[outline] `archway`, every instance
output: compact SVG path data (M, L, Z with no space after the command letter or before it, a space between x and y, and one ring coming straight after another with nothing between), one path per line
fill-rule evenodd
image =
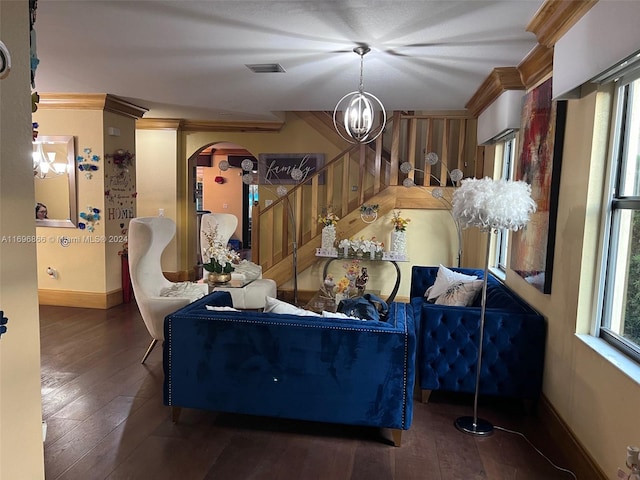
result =
M253 202L257 200L257 187L253 188L242 181L243 170L240 165L243 160L248 158L252 160L257 170L257 160L246 148L238 144L229 142L214 142L201 147L189 158L188 165L190 196L193 200L193 212L197 217L197 228L189 234L194 236L193 241L196 246L196 276L200 275L202 262L199 241L199 221L202 214L212 212L230 213L238 217L238 227L231 239L232 248L240 252L242 258L250 258L251 238L251 214Z

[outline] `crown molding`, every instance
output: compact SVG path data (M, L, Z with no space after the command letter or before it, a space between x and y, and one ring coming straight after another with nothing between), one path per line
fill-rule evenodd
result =
M100 110L107 111L125 116L130 118L139 119L149 110L133 104L115 96L108 94L89 94L67 93L41 93L37 108L48 109L64 109L87 110Z
M577 21L593 7L598 0L546 0L526 27L526 31L534 33L539 43L523 60L517 67L500 67L495 69L480 86L465 106L475 117L479 115L506 90L517 90L529 88L553 73L553 46ZM517 75L520 85L518 85L514 71L519 73Z
M502 93L506 90L524 90L525 86L521 78L520 73L517 67L496 67L480 86L473 96L465 106L475 118L498 97Z
M539 43L547 47L553 47L558 40L581 18L596 4L598 0L546 0L526 27L526 31L534 33Z
M525 58L517 67L526 89L531 88L536 85L544 78L551 76L553 72L553 55L554 49L538 44Z
M182 126L182 131L191 131L226 132L279 132L284 125L284 122L231 122L211 121L189 120L184 120Z
M150 118L140 118L136 123L136 130L169 130L176 131L181 129L183 121L180 119L172 119Z

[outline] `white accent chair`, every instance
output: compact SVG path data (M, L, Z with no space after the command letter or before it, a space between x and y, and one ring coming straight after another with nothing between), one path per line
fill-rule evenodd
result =
M144 322L152 338L151 343L143 357L141 363L145 361L159 340L164 341L164 320L167 315L208 294L208 285L188 282L170 282L163 274L161 266L161 255L175 234L176 230L176 225L173 220L165 217L138 217L130 220L128 235L128 258L132 285L135 299Z
M237 279L254 280L242 288L219 286L214 287L214 291L228 291L231 295L234 308L245 309L261 309L265 308L266 297L277 297L277 285L273 279L262 279L262 270L261 266L243 259L238 266L237 264L231 278ZM205 251L208 242L204 232L212 232L217 227L216 240L226 247L237 226L238 220L235 215L223 213L211 213L202 215L200 236L201 240L203 262L210 261ZM203 274L206 282L208 273L205 269Z

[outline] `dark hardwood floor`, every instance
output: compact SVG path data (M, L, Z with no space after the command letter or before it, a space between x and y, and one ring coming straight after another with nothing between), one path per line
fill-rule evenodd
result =
M270 479L433 480L469 479L551 480L572 479L571 475L554 469L522 437L498 430L489 438L477 438L458 432L452 424L459 415L471 415L472 398L465 395L448 395L433 393L429 405L415 400L412 429L403 432L402 447L390 446L390 433L376 429L324 424L183 409L178 425L171 422L170 408L162 404L162 356L159 344L143 366L140 361L150 339L135 303L117 306L106 311L76 308L41 306L41 332L43 417L48 427L45 445L46 480L140 479L219 480ZM558 465L570 468L536 418L525 414L519 402L491 401L480 399L480 415L496 425L522 432Z

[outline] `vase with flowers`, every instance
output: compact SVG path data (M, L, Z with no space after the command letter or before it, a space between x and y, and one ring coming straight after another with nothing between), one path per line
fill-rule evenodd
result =
M393 225L393 230L391 234L391 251L401 255L407 255L406 227L411 220L408 218L401 217L401 211L398 210L393 212L391 222Z
M208 260L202 264L204 269L208 273L206 276L206 281L211 284L228 283L231 279L231 273L235 270L233 265L239 263L239 257L238 253L218 241L217 236L217 224L212 231L204 233L207 243L203 251L203 260Z
M323 223L321 249L332 250L335 248L336 234L336 227L339 217L328 208L326 214L319 217L319 223Z

